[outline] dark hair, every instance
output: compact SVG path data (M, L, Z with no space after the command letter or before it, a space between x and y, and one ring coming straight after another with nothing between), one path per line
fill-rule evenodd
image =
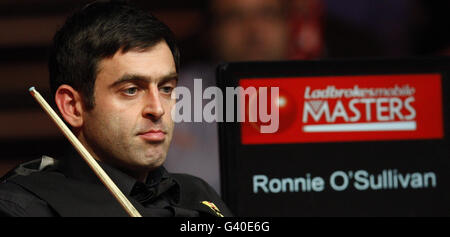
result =
M49 60L49 70L51 91L53 95L61 84L68 84L81 93L88 108L94 108L94 89L96 77L98 70L98 63L105 58L111 57L119 50L126 52L130 50L142 50L155 45L163 40L168 44L174 58L177 72L179 68L179 51L173 34L169 28L150 13L138 9L123 1L96 1L79 10L69 17L59 31L55 34Z

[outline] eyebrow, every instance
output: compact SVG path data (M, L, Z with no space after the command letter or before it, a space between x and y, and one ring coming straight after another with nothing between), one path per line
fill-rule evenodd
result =
M152 79L146 76L139 75L135 74L125 74L114 82L108 87L112 88L124 83L131 82L140 82L149 83L153 80ZM178 81L178 73L174 72L165 76L158 80L157 79L158 84L163 84L167 82L172 80L176 80L177 83Z

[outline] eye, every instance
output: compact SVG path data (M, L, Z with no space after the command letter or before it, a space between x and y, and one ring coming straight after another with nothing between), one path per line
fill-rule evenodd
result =
M128 95L134 95L138 92L138 88L136 87L132 87L125 89L123 92Z
M164 86L160 88L161 91L166 94L171 94L172 90L173 92L173 87L171 86Z

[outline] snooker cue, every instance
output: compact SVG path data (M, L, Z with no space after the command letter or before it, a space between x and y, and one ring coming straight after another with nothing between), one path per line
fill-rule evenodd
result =
M142 217L140 214L120 190L117 186L106 173L92 156L76 137L62 120L51 107L34 87L28 89L31 94L51 118L66 137L70 142L76 149L81 156L102 182L116 199L128 214L129 216L134 217Z

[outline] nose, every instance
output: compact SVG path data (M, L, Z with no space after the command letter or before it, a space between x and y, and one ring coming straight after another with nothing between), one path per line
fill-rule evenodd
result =
M150 86L144 102L143 116L147 118L149 118L155 121L160 119L164 114L165 112L163 106L162 106L159 94L159 90L157 86Z

